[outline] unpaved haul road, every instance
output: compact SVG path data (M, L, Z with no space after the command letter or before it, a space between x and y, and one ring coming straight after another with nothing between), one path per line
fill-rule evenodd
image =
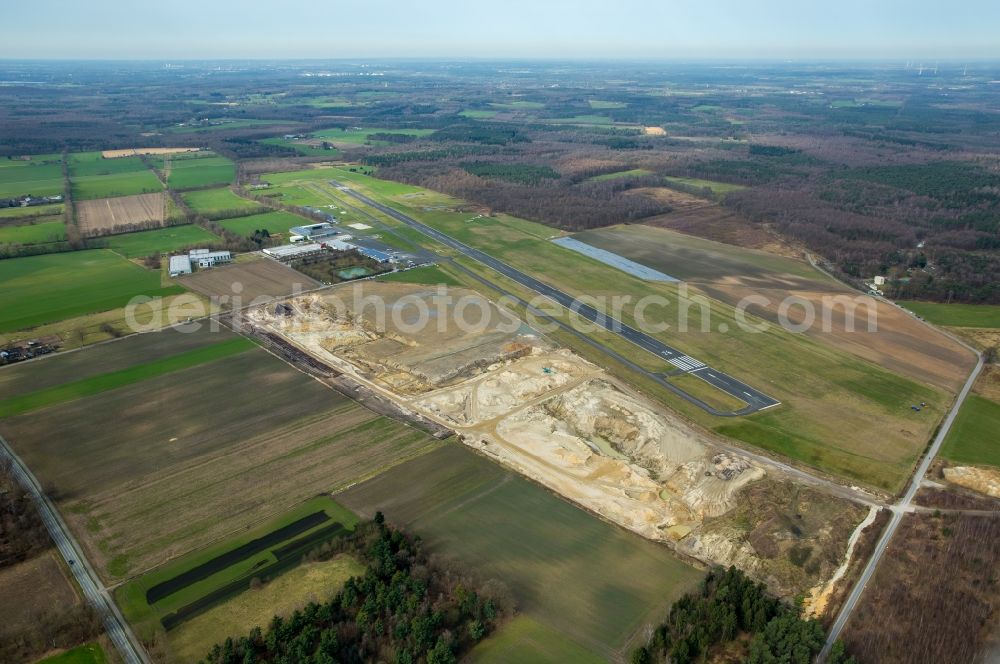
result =
M919 465L906 492L898 502L889 508L892 512L892 517L876 546L862 574L844 603L829 633L825 644L817 659L817 664L822 664L828 656L832 648L851 616L867 584L873 575L904 515L908 510L912 510L912 500L922 484L923 479L948 433L962 405L983 368L984 362L982 354L976 351L978 362L968 378L922 461Z
M31 493L41 517L55 545L72 572L87 601L96 611L102 620L106 632L126 664L149 664L150 660L144 648L130 628L89 563L83 555L82 550L50 501L44 494L35 477L4 439L0 435L0 460L9 461L12 474L23 487Z

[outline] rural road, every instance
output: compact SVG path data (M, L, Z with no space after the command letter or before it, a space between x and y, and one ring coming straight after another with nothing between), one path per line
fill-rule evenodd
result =
M695 398L687 399L694 404L716 416L732 416L745 415L778 405L780 402L748 385L689 356L642 332L519 270L481 251L464 244L441 232L408 216L389 206L381 204L341 183L331 180L330 184L346 194L435 240L484 265L523 286L551 300L591 322L668 362L682 371L697 377L748 405L744 408L736 411L719 411ZM672 386L672 391L678 392L679 388Z
M82 553L81 549L55 508L44 494L37 480L4 439L0 436L0 460L9 460L12 474L33 497L39 513L56 547L72 572L86 600L95 610L102 620L106 632L126 664L149 664L150 660L144 648L131 630L104 586Z
M844 603L828 635L826 642L817 659L818 664L824 663L833 646L849 620L868 583L873 575L893 536L907 511L912 511L912 501L922 483L923 479L947 435L962 405L972 388L984 365L983 355L977 351L978 361L941 426L931 445L917 469L906 492L896 504L890 507L892 516L881 536L862 574Z

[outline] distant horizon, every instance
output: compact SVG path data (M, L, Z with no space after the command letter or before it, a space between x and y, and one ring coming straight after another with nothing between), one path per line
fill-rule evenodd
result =
M747 3L741 0L664 1L620 0L613 5L592 0L508 0L502 7L470 5L458 0L433 0L420 4L398 0L370 0L363 4L293 0L277 3L258 0L175 0L167 5L102 0L80 3L37 0L32 3L16 3L4 12L8 29L0 46L0 59L57 60L299 60L360 58L475 59L645 60L685 59L822 60L946 60L1000 58L1000 4L986 0L967 0L957 7L927 0L843 0L835 5L786 0Z
M894 56L890 57L859 56L823 57L756 57L666 56L660 57L596 56L564 57L546 56L381 56L374 55L362 56L301 57L293 56L270 57L230 56L206 57L87 57L53 56L20 57L0 56L0 62L95 63L154 63L158 64L185 63L325 63L352 64L367 66L396 63L524 63L551 64L556 63L613 64L654 64L717 65L735 67L756 64L782 65L809 64L814 65L835 64L890 65L917 67L923 65L925 71L937 65L961 66L967 64L1000 64L1000 54L993 56L961 57L957 56L925 57Z

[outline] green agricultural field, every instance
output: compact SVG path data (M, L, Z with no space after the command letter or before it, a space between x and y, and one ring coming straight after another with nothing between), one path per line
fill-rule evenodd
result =
M157 621L191 603L241 580L245 580L249 590L249 580L255 576L263 577L267 568L280 562L274 551L289 543L314 541L311 535L321 535L336 522L343 527L342 534L351 531L359 520L354 514L327 497L321 496L303 502L281 515L236 536L184 556L130 581L117 589L115 595L120 607L131 624L146 625L151 617ZM225 557L238 548L308 518L318 512L326 513L327 519L303 529L299 528L290 536L270 542L255 553L243 556L227 565ZM220 569L203 578L186 583L178 583L179 589L150 604L147 600L147 592L161 584L169 584L177 577L216 560L221 561ZM319 544L308 545L307 550Z
M434 285L443 284L451 286L461 286L463 284L449 274L444 271L436 265L428 265L385 275L378 278L379 281L399 282L421 284Z
M589 178L588 180L593 182L610 180L628 177L639 177L653 175L652 171L646 169L636 168L638 169L633 169L603 174Z
M101 152L90 152L86 153L76 153L68 156L69 173L71 178L104 175L110 175L145 171L149 170L145 163L138 156L114 158L104 158Z
M366 128L349 128L347 129L329 129L315 132L312 137L323 140L327 140L334 143L344 143L358 145L367 143L371 134L390 134L423 137L432 134L434 130L428 129ZM376 141L377 145L383 143Z
M0 401L6 401L27 393L62 386L68 382L81 380L129 369L137 364L155 362L233 338L233 336L213 333L207 327L186 326L179 328L171 328L158 333L137 335L124 340L92 347L83 352L63 354L50 358L43 362L23 363L7 366L0 373Z
M240 197L227 188L219 188L184 192L182 197L195 213L210 217L232 211L242 211L262 208L259 204Z
M99 574L108 582L137 576L191 551L198 551L292 509L310 498L354 484L443 445L425 432L377 414L225 330L203 320L179 330L136 335L79 352L54 356L38 363L39 377L16 366L0 377L0 391L8 408L22 412L0 419L0 432L47 486ZM95 413L119 413L113 427Z
M48 157L35 157L29 160L0 159L0 198L14 198L29 194L35 196L49 196L63 193L63 181L61 161L61 157L56 155Z
M74 199L81 200L131 195L158 191L162 190L162 186L154 174L139 157L129 157L106 159L98 152L71 154L68 158L69 171Z
M64 208L62 204L48 204L44 205L25 207L0 208L0 219L5 219L27 217L40 217L60 215L64 212Z
M544 103L535 101L517 100L516 101L500 103L492 103L489 105L499 108L519 110L530 109L540 109L545 107Z
M235 166L231 160L222 157L199 152L196 157L174 158L170 159L169 174L167 178L168 185L172 188L178 190L190 189L215 185L226 185L232 183L235 178Z
M494 117L498 114L498 111L492 110L481 110L467 109L460 112L459 115L465 117L473 119L490 119Z
M506 664L511 661L520 664L554 664L564 662L572 662L576 664L606 664L607 660L574 642L559 632L525 615L518 615L481 643L469 654L469 661L473 664Z
M271 120L241 119L234 120L209 120L213 124L186 126L182 127L172 126L163 130L169 133L178 134L198 133L269 126L279 124L288 124L287 122Z
M153 172L149 170L104 175L84 176L71 178L74 200L84 200L125 196L162 191L163 187Z
M980 395L972 394L966 399L941 449L941 456L957 463L980 464L1000 466L1000 408L1000 404Z
M183 249L196 245L203 246L217 242L221 239L197 225L189 224L144 231L140 231L102 238L107 241L110 249L128 258L135 258Z
M258 142L263 144L279 146L294 149L299 153L306 156L323 156L332 157L339 152L335 147L324 148L321 144L317 146L301 140L291 139L286 139L282 137L263 139Z
M545 122L552 124L569 124L592 125L609 125L613 124L613 120L607 116L592 114L583 114L575 116L563 118L546 119Z
M606 658L615 653L624 653L635 640L645 638L640 628L660 619L673 600L696 586L702 573L680 560L668 549L595 518L539 486L455 443L396 468L334 496L338 501L366 518L381 509L389 519L425 539L432 548L456 559L485 578L497 577L509 586L524 616L573 643L553 643L554 650L575 653L582 647ZM597 610L613 605L614 611Z
M73 648L64 652L44 659L36 664L106 664L108 660L102 647L97 643L92 643Z
M136 295L162 296L185 292L180 286L161 287L159 272L149 271L107 250L88 250L10 259L0 261L0 281L4 286L0 291L0 332L18 330L94 312L120 308Z
M1000 305L956 304L949 304L913 301L900 301L896 303L936 325L960 327L989 328L1000 328Z
M220 222L223 227L232 232L242 235L252 235L256 230L267 229L270 234L287 234L289 228L314 223L307 219L291 213L282 211L276 211L229 219Z
M645 311L647 322L671 326L654 335L693 356L753 385L783 402L778 408L741 419L715 418L626 371L620 375L702 425L745 442L874 487L894 490L903 484L951 398L944 391L898 375L811 336L790 333L775 325L760 333L745 329L732 306L711 298L678 305L679 285L647 282L551 243L552 228L503 215L470 221L467 213L456 210L463 202L434 192L334 168L279 174L282 181L295 182L295 177L342 180L418 219L574 295L609 298L628 295L635 303L648 294L667 298L670 304ZM486 270L488 276L528 299L532 296ZM622 310L623 322L638 326L630 304ZM909 405L921 401L930 404L915 419ZM688 315L686 332L677 333L682 307ZM451 251L424 238L422 243L446 255ZM637 361L654 360L627 345ZM878 447L866 444L871 438L882 441ZM743 262L764 261L755 255ZM845 427L857 434L845 438ZM788 382L788 375L796 375L794 386ZM726 325L726 333L718 332L720 324ZM388 225L400 224L384 218ZM578 350L583 344L570 342ZM804 263L798 270L811 269Z
M253 343L243 337L235 337L165 358L102 374L27 393L0 401L0 418L8 417L130 385L154 377L196 366L246 351L254 347Z
M10 243L17 244L38 244L63 241L66 239L66 231L64 223L60 217L43 217L29 224L0 226L0 244Z

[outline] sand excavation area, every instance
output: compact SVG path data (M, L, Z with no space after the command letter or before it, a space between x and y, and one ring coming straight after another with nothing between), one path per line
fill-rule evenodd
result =
M806 527L802 497L788 498L789 489L754 492L763 502L753 510L746 504L749 489L776 481L792 486L779 469L754 461L672 413L656 407L592 363L551 342L471 290L450 289L483 324L471 330L454 322L457 306L436 308L434 287L397 283L364 282L255 307L247 312L249 322L281 337L410 410L454 430L464 443L593 512L650 539L663 542L708 564L738 562L789 597L824 583L846 553L852 524L860 523L866 511L842 499L826 496L808 501L823 508L823 519L835 518L843 526L832 532L819 521ZM803 555L800 543L828 563L804 570L785 558ZM755 561L755 547L760 547L762 560Z

